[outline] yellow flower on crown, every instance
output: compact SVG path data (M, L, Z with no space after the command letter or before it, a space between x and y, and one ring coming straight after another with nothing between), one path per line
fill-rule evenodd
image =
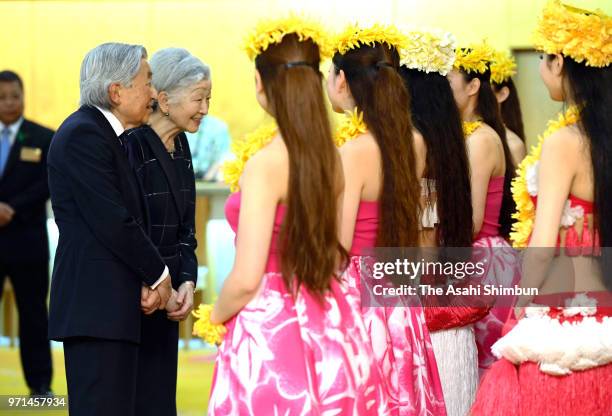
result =
M490 45L485 41L477 44L472 44L467 47L457 49L454 67L456 69L462 70L468 73L475 72L481 74L486 72L493 58L494 51Z
M491 71L491 79L495 84L500 84L509 79L516 74L516 63L514 59L509 52L505 51L495 51L492 62L490 67Z
M437 29L424 30L412 29L406 29L405 33L408 39L406 45L400 52L400 64L410 69L415 69L427 73L436 72L444 76L452 69L455 58L455 38L451 33L442 31Z
M578 62L585 62L586 66L605 67L612 63L612 18L599 10L595 11L588 11L561 4L558 0L552 0L546 5L540 18L533 39L535 48L549 54L560 53Z
M399 51L406 46L407 37L400 32L398 28L392 25L387 25L375 24L367 28L363 28L355 24L349 26L333 40L333 52L337 52L343 55L347 53L349 50L356 49L363 45L372 46L376 43L384 44L391 48L395 48Z
M255 28L246 38L244 42L244 48L251 60L253 60L271 45L280 43L285 35L292 34L297 35L300 41L311 39L318 46L322 58L331 57L330 40L326 30L321 25L314 21L290 13L288 17L268 20L263 20L258 23Z

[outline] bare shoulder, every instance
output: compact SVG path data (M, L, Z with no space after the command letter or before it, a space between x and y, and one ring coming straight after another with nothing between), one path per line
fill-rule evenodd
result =
M424 159L426 158L427 152L427 145L423 136L418 130L414 130L412 131L413 137L414 149L415 153L419 158Z
M417 130L413 130L412 132L413 136L415 152L420 155L425 155L427 151L427 146L424 138L422 134Z
M489 151L495 149L496 146L502 142L499 136L490 126L484 124L466 139L466 143L469 148L475 149L475 148L484 150L485 151Z
M288 157L287 150L282 139L278 137L261 149L250 158L245 165L243 174L244 178L255 177L265 180L270 180L286 178L288 169Z
M505 129L507 137L507 138L512 141L518 141L522 142L522 139L514 132L512 131L507 128Z
M517 155L521 159L525 156L526 150L526 146L522 139L515 133L510 130L506 129L507 139L508 146L512 155Z
M508 129L506 129L506 133L509 146L517 148L518 147L524 146L523 140L515 133L512 131Z
M353 139L346 142L340 148L340 154L343 160L356 160L366 158L371 158L373 152L378 152L378 146L374 138L370 132L366 132Z
M573 126L566 126L556 131L543 141L542 152L551 151L560 151L564 153L570 153L578 151L584 143L584 140L577 127Z
M574 150L584 143L584 141L580 132L577 127L573 126L567 126L561 128L553 133L544 141L543 148L551 148L565 146L572 146Z

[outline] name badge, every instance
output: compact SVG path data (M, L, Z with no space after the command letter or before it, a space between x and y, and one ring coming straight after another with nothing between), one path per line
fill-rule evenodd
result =
M42 155L42 151L40 148L28 147L22 147L20 153L20 160L22 161L29 162L38 163L41 161Z

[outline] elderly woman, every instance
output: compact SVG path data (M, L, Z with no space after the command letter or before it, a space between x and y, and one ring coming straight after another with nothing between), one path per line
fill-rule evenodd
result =
M210 71L208 66L185 50L177 48L168 48L159 51L152 56L150 63L153 74L152 83L158 94L158 103L150 117L148 126L143 126L128 133L126 138L128 158L139 180L150 226L148 233L170 271L174 291L165 311L159 310L150 315L142 314L141 341L138 368L136 403L136 415L176 415L176 392L178 341L178 321L185 319L193 308L193 294L197 272L195 228L195 182L189 145L184 132L195 132L208 111L211 89ZM142 298L146 300L146 288Z

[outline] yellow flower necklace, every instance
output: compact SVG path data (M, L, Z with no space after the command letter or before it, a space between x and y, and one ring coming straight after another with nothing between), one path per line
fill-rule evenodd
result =
M193 316L197 318L197 319L193 327L193 334L202 338L206 342L211 345L218 345L222 342L227 330L223 324L215 324L211 323L210 318L213 309L213 305L207 304L200 304L198 309L192 312Z
M367 127L363 119L363 111L358 111L356 107L353 111L347 111L345 114L346 116L344 121L338 126L334 137L334 141L337 147L340 147L347 142L366 132L367 132Z
M477 121L464 121L462 124L464 134L465 138L469 137L472 134L484 123L480 120L475 120Z
M247 135L241 140L232 143L232 151L236 157L235 159L225 162L222 168L224 181L229 185L232 192L239 192L239 181L246 163L255 153L272 141L278 130L276 124L267 124Z
M510 238L515 248L522 248L527 246L532 230L535 217L535 206L528 191L527 182L527 175L529 168L539 161L543 142L555 132L562 128L572 125L578 122L580 117L580 110L575 106L571 106L562 114L560 114L556 120L549 120L547 130L539 137L537 145L533 147L530 152L519 165L517 172L518 176L513 179L512 184L512 194L518 210L512 215L517 221L513 224Z

